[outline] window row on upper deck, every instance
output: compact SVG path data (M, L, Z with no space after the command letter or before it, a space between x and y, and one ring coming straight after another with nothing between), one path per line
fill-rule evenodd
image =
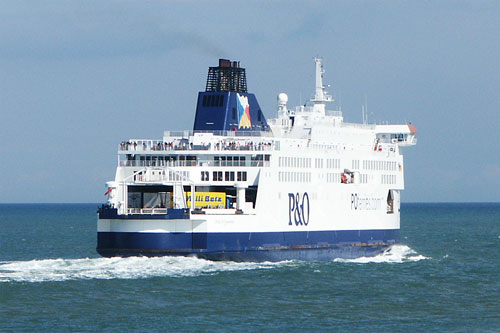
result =
M392 134L386 133L387 134L381 133L383 134L377 134L377 139L382 143L393 143L404 142L408 140L408 134L398 133L390 133Z
M245 171L225 171L224 173L221 171L213 171L212 174L212 181L247 181L247 172ZM210 172L208 171L201 171L201 181L210 181Z
M132 167L154 166L161 167L196 166L230 167L234 166L245 167L270 167L270 155L266 154L244 155L189 155L148 155L128 154L125 156L120 156L119 166Z
M311 158L301 157L282 156L284 157L279 157L278 162L278 166L280 167L301 168L310 168L311 166Z
M299 157L283 156L284 157L279 157L278 164L279 167L302 168L312 168L312 158L303 157ZM326 168L331 168L336 169L340 168L340 158L325 158L327 159L319 158L314 158L314 168L322 169L326 164Z
M249 156L250 158L250 163L247 163L247 156L230 156L228 155L214 156L214 161L213 166L255 166L259 167L266 166L266 167L270 165L270 155L256 154L258 155L253 155Z
M401 169L401 165L399 164L399 168L397 163L398 162L392 161L368 160L363 160L362 167L363 165L363 169L368 170L377 170L392 171L396 171L398 167L400 170Z

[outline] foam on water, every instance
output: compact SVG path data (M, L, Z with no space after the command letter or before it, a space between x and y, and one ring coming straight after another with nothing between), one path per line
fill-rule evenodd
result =
M359 263L363 264L366 263L396 263L413 262L421 260L429 259L430 258L419 254L415 251L406 245L402 245L398 244L392 246L382 253L376 256L372 257L362 257L354 259L335 259L334 262Z
M59 281L85 279L135 279L165 276L170 277L197 276L207 274L214 274L225 271L236 271L258 269L267 269L287 264L287 262L277 263L252 263L218 262L209 261L192 257L157 257L153 258L139 257L117 258L54 259L23 261L16 261L0 263L0 282L34 282Z
M0 262L0 282L37 282L94 279L136 279L156 277L173 277L196 276L219 273L217 272L276 268L282 266L295 266L300 263L296 261L286 261L277 263L265 262L261 263L251 262L236 263L238 262L220 261L216 262L190 257L136 257L122 258L117 257L113 258L56 259L48 259L24 261ZM394 245L383 253L374 257L362 257L354 259L335 259L334 262L351 263L401 263L430 259L417 253L406 245Z

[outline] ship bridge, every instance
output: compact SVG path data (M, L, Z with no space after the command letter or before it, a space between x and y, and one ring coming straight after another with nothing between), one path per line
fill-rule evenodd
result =
M390 143L399 145L400 147L411 146L416 145L417 141L416 135L417 131L414 125L409 124L407 125L376 125L375 130L376 134L377 142L382 143Z

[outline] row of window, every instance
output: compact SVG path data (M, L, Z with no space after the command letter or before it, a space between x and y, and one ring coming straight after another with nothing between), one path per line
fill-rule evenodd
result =
M304 168L311 168L311 158L297 157L279 157L279 167ZM397 167L397 162L389 161L363 160L362 167L366 170L378 170L395 171ZM333 169L340 169L340 159L334 159L326 158L326 168ZM314 167L321 169L324 167L324 159L320 158L314 158ZM360 170L360 160L352 160L351 166L352 170Z
M379 170L392 171L396 171L397 166L397 162L393 161L385 161L367 160L363 160L363 169L368 170Z
M381 183L384 184L396 184L396 175L381 175Z
M340 183L341 181L341 174L339 173L326 173L326 181L329 183Z
M250 164L246 165L246 156L225 156L227 155L219 156L214 156L214 166L269 166L270 159L270 155L266 154L266 155L259 154L255 155L252 155L250 159Z
M245 162L246 158L245 156L214 156L214 166L245 166Z
M321 158L315 158L315 168L323 168L323 159Z
M360 180L359 178L359 183L362 184L367 184L369 179L369 175L367 174L359 174Z
M212 174L212 181L236 181L247 181L247 172L245 171L236 171L238 172L230 171L213 171ZM201 171L201 181L210 181L210 175L209 171Z
M326 179L327 183L345 183L350 184L352 183L367 184L369 180L369 175L367 174L345 174L342 177L342 173L326 173ZM355 180L355 176L356 177L360 178Z
M407 140L407 136L409 135L406 134L391 134L391 139L396 139L398 141L403 141Z
M311 173L309 172L279 172L278 175L278 180L281 182L298 182L300 183L311 182Z
M327 168L335 169L339 169L340 167L340 159L326 159L327 163Z
M172 170L158 170L156 171L152 171L149 173L144 172L144 171L134 175L134 181L181 181L190 178L190 171L181 171L177 172Z
M317 149L325 149L334 150L338 149L338 145L326 144L312 144L311 147Z
M297 157L279 157L279 167L283 167L304 168L310 168L311 166L311 158Z

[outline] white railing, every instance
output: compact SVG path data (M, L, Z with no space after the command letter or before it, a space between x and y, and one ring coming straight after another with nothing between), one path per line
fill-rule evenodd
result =
M136 214L154 215L157 214L167 214L167 208L127 208L127 212L129 215Z
M196 166L200 166L204 164L196 161L179 161L157 160L123 160L119 162L119 166L126 167L175 167Z
M344 122L343 125L343 127L357 128L364 129L375 129L376 127L376 125L375 124L371 124L355 123L348 123Z
M143 151L159 151L180 150L184 150L188 149L187 143L183 142L175 142L173 141L169 142L165 142L160 140L147 140L140 139L134 140L124 141L120 143L119 148L120 151L128 151L132 152Z
M119 162L119 166L124 167L188 167L195 166L218 167L270 167L270 161L256 160L234 161L178 161L156 160L123 160Z
M332 116L341 117L343 115L342 112L343 111L337 111L327 110L326 113L327 116Z
M146 168L143 172L136 174L134 180L137 182L154 182L152 183L161 182L179 182L186 181L191 182L188 177L190 172L184 171L177 171L169 169L150 169Z
M216 136L239 137L273 137L272 131L235 131L225 130L211 131L195 130L193 131L164 131L164 137L183 138L187 139L188 137L198 133L203 134L203 133L210 134Z

